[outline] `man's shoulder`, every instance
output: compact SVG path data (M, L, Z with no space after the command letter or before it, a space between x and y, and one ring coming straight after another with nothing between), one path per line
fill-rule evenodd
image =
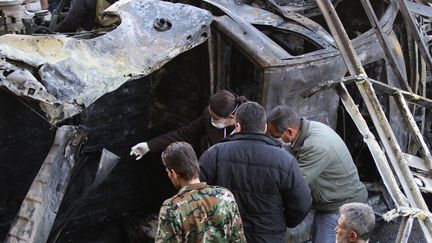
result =
M335 136L339 136L333 128L326 124L321 122L315 121L309 121L309 127L308 131L309 135L322 136L330 136L328 135Z
M172 207L174 203L174 201L178 198L178 194L175 195L167 199L162 203L162 207Z
M231 191L228 191L230 190L224 187L212 185L210 185L208 186L204 189L212 192L215 192L217 194L223 194L232 195Z
M232 196L233 194L226 188L219 186L207 185L207 186L203 188L190 190L182 192L181 192L170 198L165 200L163 204L165 205L169 205L179 203L179 201L197 200L201 197L207 197L223 195Z
M203 188L196 192L197 195L200 195L208 197L234 197L230 190L226 188L219 186L212 185L208 185L204 188Z
M337 133L330 127L323 123L315 121L310 121L310 127L306 139L305 139L302 147L308 148L309 147L313 147L317 150L328 150L336 144L343 143L343 141Z

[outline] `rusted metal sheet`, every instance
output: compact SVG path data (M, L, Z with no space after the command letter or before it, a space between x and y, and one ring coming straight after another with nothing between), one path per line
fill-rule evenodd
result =
M114 91L126 81L142 77L156 70L174 57L204 42L210 34L209 27L213 17L208 11L187 5L151 0L120 0L105 11L120 16L122 22L117 28L101 36L91 39L70 38L63 35L34 36L14 35L5 35L0 37L0 57L5 60L0 65L2 72L0 85L6 88L17 95L32 98L35 92L42 96L37 98L50 121L55 123L80 112L106 93ZM42 88L40 90L23 92L33 86ZM17 73L15 79L8 80L9 74Z
M57 131L53 145L31 186L26 196L6 238L5 242L9 243L20 242L32 242L37 243L46 242L55 219L62 200L70 180L73 169L77 162L81 146L86 140L87 136L87 132L80 127L72 126L62 126Z

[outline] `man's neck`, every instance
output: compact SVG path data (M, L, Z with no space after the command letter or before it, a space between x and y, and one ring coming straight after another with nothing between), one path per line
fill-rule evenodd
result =
M200 183L200 182L199 178L194 178L194 179L186 181L187 180L182 180L179 182L180 186L180 188L181 188L187 185L195 184Z
M367 241L359 239L354 242L356 243L368 243L369 241L370 240L365 240Z

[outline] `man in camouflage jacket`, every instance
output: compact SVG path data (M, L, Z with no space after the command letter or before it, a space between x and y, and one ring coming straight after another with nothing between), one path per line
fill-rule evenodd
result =
M182 142L176 142L167 147L162 154L162 159L169 177L173 184L177 188L181 188L177 194L164 202L160 210L159 219L159 224L156 237L156 243L169 242L246 242L241 219L238 208L233 195L229 190L221 187L209 186L204 182L201 183L198 178L199 174L199 165L195 154L192 148L188 143Z

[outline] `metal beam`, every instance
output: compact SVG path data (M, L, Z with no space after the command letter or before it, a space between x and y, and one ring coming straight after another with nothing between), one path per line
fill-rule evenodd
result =
M79 151L82 144L87 138L86 131L80 127L72 126L62 126L57 131L53 145L31 186L24 200L7 236L5 242L8 243L18 242L23 243L40 243L45 242L48 238L62 200L71 177L72 171L76 163Z
M324 17L331 32L343 59L344 60L349 72L352 76L356 76L361 73L364 74L365 72L362 65L356 56L354 49L351 44L350 40L344 29L342 24L331 2L326 0L317 0L317 3Z
M422 158L415 156L410 154L404 153L404 156L407 161L409 166L418 170L420 170L424 172L425 173L427 173L429 169L428 168L424 162Z
M432 100L419 95L414 94L400 89L381 82L370 78L367 80L372 84L374 88L389 95L393 95L398 92L402 94L406 100L412 103L416 104L432 109ZM364 80L364 78L350 76L342 78L340 81L332 81L334 80L325 81L321 83L315 87L303 93L301 97L307 98L322 90L333 88L341 84L342 83L346 84L350 84L354 82L359 82Z
M398 80L400 85L406 90L412 93L411 88L406 78L397 64L395 56L393 51L389 48L389 44L380 27L379 26L379 22L371 5L369 0L361 0L361 2L367 15L370 22L374 30L380 44L384 51L386 58L388 62L392 68L394 73Z
M405 0L406 5L409 11L414 13L428 17L432 17L432 7L427 6L422 4L414 3L416 2L407 1Z
M412 229L413 223L413 217L407 216L409 217L404 217L402 218L398 233L396 238L395 242L402 243L408 243L408 240Z
M329 27L335 39L339 49L351 75L354 76L364 77L364 81L356 82L357 87L369 112L370 116L379 135L381 141L397 175L411 206L429 212L429 210L423 198L419 189L415 183L413 177L399 145L376 95L371 83L369 82L366 74L361 64L358 59L349 39L332 4L329 0L317 0L318 4ZM419 220L420 225L427 241L432 243L432 221L429 217L424 220Z
M424 106L425 107L432 109L432 100L416 94L410 93L406 91L396 88L382 82L369 78L368 77L368 81L372 84L374 88L389 95L393 95L398 92L399 92L403 95L405 99L412 103Z
M417 125L402 94L400 92L396 92L396 94L394 95L396 103L397 103L401 111L402 116L404 119L411 133L411 134L416 142L420 147L419 151L421 155L428 170L429 175L431 175L432 173L432 158L431 154Z
M353 120L356 126L360 133L363 137L363 140L368 147L370 151L384 184L388 191L391 197L397 206L408 206L408 201L399 188L398 183L396 179L388 162L384 152L372 133L369 128L368 124L362 116L357 106L352 98L348 92L344 84L342 83L336 89L346 110Z
M422 174L417 172L413 172L413 173L418 181L419 179L419 184L422 184L419 187L421 191L425 192L426 193L432 193L432 179L428 178Z
M418 29L417 28L416 21L415 19L411 14L405 3L405 0L394 0L392 1L397 1L399 5L400 11L407 27L408 31L410 32L414 39L417 43L420 51L422 55L425 59L428 64L432 66L432 58L429 52L429 48L427 46L423 41L422 37Z

